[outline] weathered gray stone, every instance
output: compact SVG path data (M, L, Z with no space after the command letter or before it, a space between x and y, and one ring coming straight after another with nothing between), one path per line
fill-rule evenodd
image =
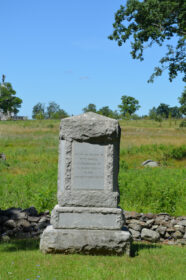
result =
M117 192L106 192L94 191L88 192L84 190L82 191L70 191L58 192L58 203L60 206L67 207L71 207L75 206L80 207L98 207L113 208L117 207L119 200L119 193Z
M165 233L167 228L163 226L158 226L157 231L162 237Z
M26 220L24 219L20 219L19 221L18 219L17 225L18 227L22 227L25 228L30 227L30 223Z
M128 226L129 229L134 229L132 230L139 231L140 232L142 228L142 226L140 224L130 223Z
M56 205L52 212L51 223L55 229L66 229L64 228L72 229L112 229L110 230L117 229L122 229L124 221L123 217L123 213L122 209L116 208L100 208L94 207L90 208L86 207L61 207Z
M10 219L11 220L7 220L4 224L4 226L8 227L9 228L15 228L16 226L16 224L14 220Z
M151 219L147 221L146 222L147 227L150 227L154 224L155 220L153 219Z
M174 225L174 228L179 231L183 233L185 233L185 229L184 226L177 224L179 225Z
M121 137L120 136L120 129L118 125L118 121L116 120L99 115L92 112L87 112L89 113L81 114L81 115L63 119L61 122L60 133L60 139L68 139L79 140L87 142L90 139L100 139L102 142L103 138L107 142L108 142L113 139Z
M172 236L176 239L181 239L183 237L183 233L181 233L181 232L177 230L177 231L172 234Z
M151 229L154 230L156 230L158 227L158 225L153 225Z
M186 227L186 219L184 220L182 220L178 222L178 226L179 225Z
M1 238L1 239L3 242L7 242L10 241L10 237L7 235L3 235Z
M157 242L158 241L160 237L159 233L149 229L144 228L143 230L142 228L141 237L144 241L145 240L153 242Z
M139 213L133 212L135 211L130 212L128 211L124 211L124 214L127 220L130 219L136 219L141 217L141 214Z
M125 231L103 230L85 230L59 229L55 229L50 225L43 233L41 238L40 247L41 251L45 253L74 253L97 254L121 254L125 253L130 255L131 236L129 232Z
M131 233L134 240L138 240L142 237L141 236L140 232L130 228L130 233Z
M94 113L87 113L79 116L63 119L61 122L60 133L58 175L58 204L52 212L51 222L52 227L49 226L44 232L41 239L41 247L42 251L50 252L54 251L59 252L111 252L120 253L124 252L126 246L130 247L131 237L129 231L125 232L121 230L124 224L124 220L123 211L117 207L119 200L118 182L120 129L118 121L98 115Z

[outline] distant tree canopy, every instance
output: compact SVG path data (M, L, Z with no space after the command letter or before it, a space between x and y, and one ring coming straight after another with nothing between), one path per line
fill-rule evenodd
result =
M93 112L104 116L116 119L120 119L118 118L120 117L116 109L114 112L113 110L108 107L110 106L104 106L98 110L97 109L95 104L90 103L90 104L86 106L86 107L82 109L83 113L89 112Z
M4 82L5 76L3 75L2 83L0 83L0 109L3 113L7 114L8 113L12 113L16 114L19 112L19 108L20 108L22 103L22 99L19 99L21 98L14 96L16 95L16 91L13 88L10 82Z
M119 105L118 106L122 117L132 116L131 115L133 114L140 108L139 101L133 97L124 95L124 96L121 97L122 103Z
M115 21L113 25L114 30L109 39L117 41L118 45L121 46L129 40L131 44L131 52L132 58L142 60L144 59L143 54L144 50L148 47L151 47L154 43L161 46L169 40L173 38L176 43L173 45L167 44L167 52L164 57L162 57L160 61L160 66L154 68L154 72L151 76L148 82L153 82L156 76L161 76L164 70L168 68L169 80L172 81L179 73L183 73L183 80L186 81L186 46L185 42L186 34L186 7L185 0L127 0L125 6L121 5L119 10L115 13Z
M96 113L97 112L96 105L91 103L88 105L88 106L82 109L83 113L90 112L95 112Z
M150 110L149 111L149 115L150 119L155 119L155 120L160 117L163 118L169 118L169 117L173 118L178 119L182 117L182 114L180 108L176 106L172 107L169 106L169 105L162 103L157 107L158 108L154 107Z
M179 100L180 106L181 104L180 110L183 115L186 115L186 87L185 87L183 92L182 93L181 98L180 96Z
M32 118L35 119L59 119L63 118L68 117L68 115L65 110L61 109L59 105L52 101L53 102L50 102L45 111L45 105L41 103L40 102L36 104L33 108L32 113Z

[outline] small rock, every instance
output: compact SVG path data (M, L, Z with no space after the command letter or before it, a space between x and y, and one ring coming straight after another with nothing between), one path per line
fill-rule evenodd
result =
M160 226L157 228L157 232L162 236L164 236L164 235L166 231L166 227Z
M184 226L177 224L178 225L174 225L174 228L179 231L183 233L185 233L185 231Z
M26 220L24 219L20 219L19 221L18 219L17 226L19 227L26 228L30 227L30 223Z
M133 230L134 229L129 229L130 233L131 232L133 239L138 239L139 240L141 236L139 231Z
M155 219L156 217L156 215L151 213L146 213L148 214L144 214L143 217L149 219Z
M165 238L168 239L172 238L171 237L171 236L167 231L165 234Z
M178 239L177 241L176 239L176 244L181 245L186 245L186 239Z
M146 225L149 227L150 227L154 224L155 220L153 219L149 219L151 220L146 221Z
M0 153L0 160L4 160L5 162L6 158L6 155L4 153Z
M145 161L140 165L147 167L145 166L154 167L158 167L159 166L158 162L151 160L147 160Z
M142 227L141 225L133 223L131 223L128 225L129 229L132 229L136 231L141 231Z
M142 228L141 237L144 241L145 240L154 242L158 241L160 237L159 233L149 229L144 228L143 230Z
M152 230L156 230L158 227L158 225L153 225L152 228Z
M183 239L186 239L186 232L183 237Z
M1 235L1 239L3 242L7 242L10 241L10 237L7 235L3 235L2 237Z
M141 216L141 214L137 213L133 211L133 212L128 211L124 211L124 215L126 219L131 219L140 218Z
M40 217L28 216L28 221L31 222L38 222L40 219Z
M172 234L172 235L174 238L175 239L180 239L184 236L183 235L180 231L177 231Z
M167 228L166 232L167 231L169 233L175 232L177 230L175 228L171 227L172 228Z
M179 225L186 227L186 219L184 220L182 220L178 222L178 226Z
M48 222L49 219L48 218L44 216L45 217L42 217L39 221L39 223Z
M5 228L6 227L11 228L15 228L16 226L16 224L14 220L10 219L8 220L4 223Z

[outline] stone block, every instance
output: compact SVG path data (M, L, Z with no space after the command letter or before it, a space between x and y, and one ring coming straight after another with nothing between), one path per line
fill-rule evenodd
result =
M40 250L44 253L75 253L94 254L109 255L116 254L121 255L125 253L130 256L131 241L132 242L131 234L127 231L113 230L87 230L65 229L55 229L51 226L48 226L43 233L41 239L40 246Z
M72 229L108 229L115 230L123 228L124 222L123 213L122 209L118 208L98 208L92 207L94 208L84 207L61 207L56 205L52 212L51 223L55 229L66 229L64 228Z
M60 206L67 207L75 207L73 206L82 207L98 207L113 208L117 207L119 200L119 193L117 192L110 192L90 191L85 191L80 190L82 191L70 191L58 192L58 203Z

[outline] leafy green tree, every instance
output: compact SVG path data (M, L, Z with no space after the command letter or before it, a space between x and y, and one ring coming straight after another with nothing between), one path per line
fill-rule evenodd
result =
M86 107L81 110L85 113L88 112L95 112L96 113L97 112L96 105L91 103Z
M155 120L157 116L157 111L156 107L153 107L153 108L149 110L149 117L150 119L154 119Z
M132 97L124 95L124 96L121 97L122 102L121 105L118 105L120 112L122 117L126 117L130 116L129 117L134 113L140 108L139 101Z
M5 84L4 80L5 78L5 76L3 75L4 77L2 81L3 81L1 84L0 82L0 109L3 113L7 114L8 113L12 113L16 114L19 112L19 108L20 108L22 103L22 99L19 98L14 95L16 95L16 91L13 88L11 84L12 83L6 82Z
M179 107L175 106L174 107L170 107L169 112L170 110L169 114L171 114L171 117L174 118L178 119L182 117L182 114Z
M52 100L52 103L51 101L47 107L47 113L46 111L47 118L51 119L55 117L53 116L60 110L60 106L54 102Z
M179 102L181 106L180 107L180 112L184 115L186 115L186 87L185 87L183 92L182 93L181 97L179 98Z
M170 110L169 105L162 103L157 107L157 115L162 117L163 118L168 118Z
M186 43L185 45L186 27L185 20L186 16L185 11L186 11L185 0L127 0L125 6L121 5L119 10L115 13L115 21L113 25L114 30L109 39L117 41L118 45L121 46L127 41L131 41L131 52L132 58L142 60L144 59L143 54L145 49L152 46L154 44L161 46L174 37L175 45L167 44L167 52L164 57L161 58L160 62L160 66L154 68L154 72L151 76L148 82L153 82L156 76L161 76L164 70L168 68L169 78L171 82L179 73L183 73L183 80L186 81L186 64L185 60L186 54Z
M55 112L52 116L53 119L60 119L65 118L69 116L65 110L61 109L59 109L59 110Z
M109 106L105 106L101 108L97 111L97 113L102 115L108 117L116 119L119 119L119 115L116 109L115 111L114 111L109 108Z
M32 114L32 118L35 119L44 119L46 115L45 110L45 105L39 102L40 103L38 103L33 107Z

